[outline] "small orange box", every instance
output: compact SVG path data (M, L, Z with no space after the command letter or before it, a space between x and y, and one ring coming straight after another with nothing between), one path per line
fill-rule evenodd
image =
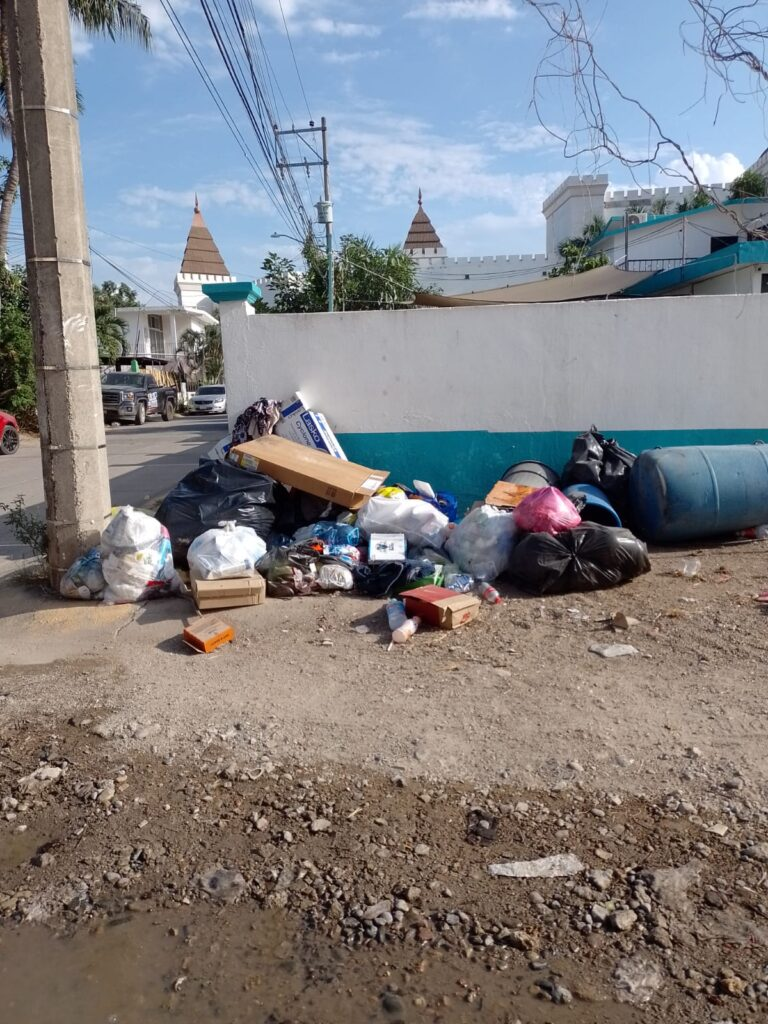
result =
M221 620L217 619L202 619L200 620L192 620L183 631L183 639L185 643L199 653L209 653L221 646L232 641L235 635L233 628Z
M484 499L486 504L504 508L516 508L526 496L534 492L537 488L502 481L498 481Z

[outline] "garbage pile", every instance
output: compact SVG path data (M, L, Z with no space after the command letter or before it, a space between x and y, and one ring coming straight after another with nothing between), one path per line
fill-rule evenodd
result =
M688 486L697 502L696 476L713 458L687 455L704 449L661 449L636 457L594 428L577 437L562 476L540 462L515 463L484 499L459 517L457 497L424 481L388 486L388 472L350 463L323 416L310 410L299 392L286 403L260 398L238 418L233 437L220 440L204 462L175 485L153 517L127 506L117 511L96 547L77 560L61 582L63 596L116 603L137 601L178 591L186 583L200 612L261 605L268 597L285 599L341 591L384 599L393 644L404 643L423 625L452 630L477 619L482 603L501 603L495 581L508 580L521 590L540 595L611 588L651 571L646 544L637 535L653 538L675 532L691 513L679 495ZM232 638L229 625L215 621L184 638L197 650L208 651ZM768 473L765 492L751 506L768 511ZM660 511L660 493L679 497ZM747 527L742 509L737 529Z

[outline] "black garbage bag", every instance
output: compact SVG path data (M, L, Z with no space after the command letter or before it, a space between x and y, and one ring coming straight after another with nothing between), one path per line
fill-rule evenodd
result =
M348 513L348 510L324 499L293 488L285 494L285 500L281 501L274 527L275 532L291 537L302 527L316 523L329 520L336 521L341 514Z
M584 523L573 529L556 534L536 533L525 535L513 549L508 575L522 588L537 594L552 594L602 589L615 586L650 571L651 567L646 545L626 529L590 523Z
M593 424L590 430L578 436L573 443L571 457L563 470L561 487L577 483L587 483L601 488L617 510L621 518L625 518L628 509L630 471L636 459L635 455L622 448L615 439L603 437Z
M277 511L287 496L284 488L266 475L247 471L227 462L207 461L186 475L168 494L156 514L156 518L168 529L171 539L174 563L177 568L187 568L187 551L192 541L206 530L217 527L221 521L235 521L238 525L252 527L260 537L266 541L274 522Z
M406 562L382 562L357 565L353 570L356 590L360 593L373 597L383 597L389 595L400 582L405 580L407 569Z
M318 579L318 553L312 546L306 545L272 547L259 564L259 570L267 582L267 593L269 597L287 598L312 594L319 590Z

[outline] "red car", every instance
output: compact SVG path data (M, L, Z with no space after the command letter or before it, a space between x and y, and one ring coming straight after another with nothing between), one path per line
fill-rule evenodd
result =
M20 436L18 424L15 418L9 413L0 410L0 455L10 455L17 452L20 444Z

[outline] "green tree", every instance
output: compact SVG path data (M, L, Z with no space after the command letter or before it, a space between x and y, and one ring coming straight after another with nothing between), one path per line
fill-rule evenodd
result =
M593 242L602 232L606 227L603 217L596 216L585 227L581 236L563 241L558 248L559 256L564 260L562 264L550 270L548 276L552 278L572 274L581 273L608 264L609 260L605 253L590 254L590 249Z
M692 197L684 199L681 203L677 204L677 212L686 212L712 205L713 201L712 197L703 189L698 189Z
M95 323L98 344L99 358L103 363L112 364L124 351L124 341L127 329L127 323L116 315L116 308L138 306L138 297L136 292L124 283L116 284L112 280L108 280L93 288Z
M6 268L2 267L0 273L0 406L6 408L30 425L33 420L36 403L35 368L28 296L25 271L22 267Z
M333 256L335 309L340 310L399 308L411 305L418 286L416 264L400 246L377 247L369 237L350 235L341 236L339 251ZM304 270L298 270L294 261L273 253L268 254L262 266L268 285L274 292L274 304L270 308L263 302L256 305L260 312L319 312L327 310L327 254L312 239L303 246Z
M209 383L213 384L222 382L224 377L224 364L220 324L206 325L202 333L191 329L184 331L180 337L177 353L181 355L186 368L186 374L192 383L199 384Z
M761 174L753 170L746 170L732 182L729 199L739 199L760 198L765 197L768 193L766 178Z
M149 49L151 41L151 29L149 20L136 0L68 0L70 13L73 20L91 34L104 35L113 40L130 39ZM11 155L0 202L0 262L4 261L7 249L12 210L18 189L19 175L18 159L14 139L13 99L9 71L9 42L7 30L7 0L0 0L0 134L9 139L11 144Z

